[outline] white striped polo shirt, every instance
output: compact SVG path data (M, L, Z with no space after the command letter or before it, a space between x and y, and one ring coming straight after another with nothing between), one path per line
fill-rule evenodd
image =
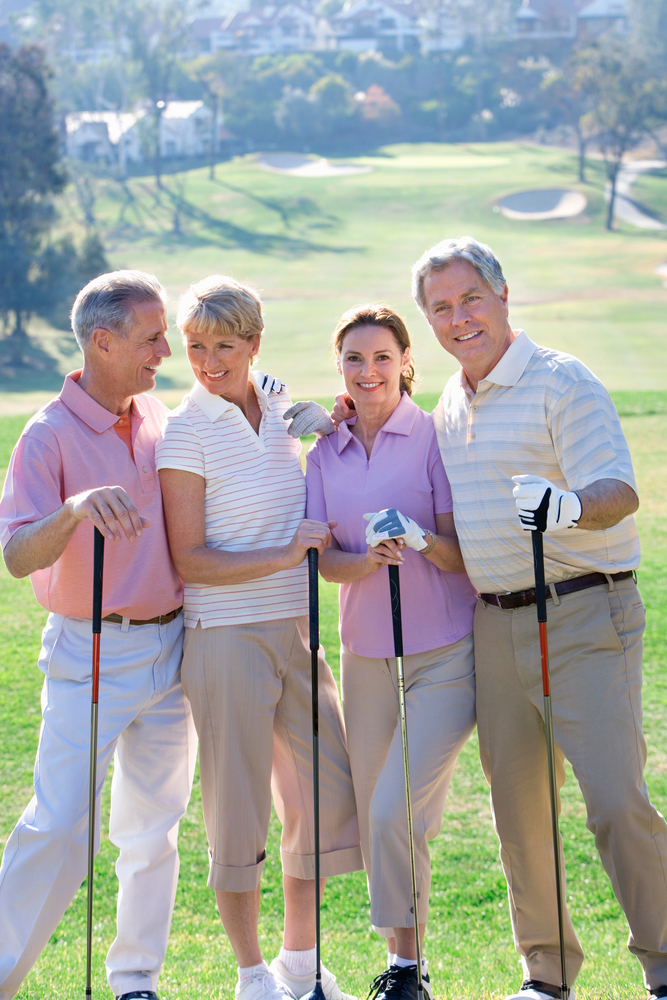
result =
M522 330L491 373L480 381L474 394L461 371L450 378L433 414L441 455L452 489L456 527L469 577L480 592L499 593L528 589L534 585L531 537L518 520L511 476L527 473L547 478L562 489L579 490L602 478L618 479L636 490L631 458L613 402L603 385L579 360L570 355L535 345ZM593 572L614 573L638 567L640 554L638 534L632 515L607 530L588 531L576 528L544 534L546 582L556 582Z
M239 408L196 383L179 407L170 414L156 449L156 468L181 469L201 476L206 480L205 505L206 546L232 551L248 551L289 543L305 514L306 488L300 462L301 442L289 436L283 414L292 404L286 391L267 396L254 373L250 372L263 416L257 435ZM308 613L307 564L246 583L215 586L185 583L184 616L186 627L242 624L296 617Z

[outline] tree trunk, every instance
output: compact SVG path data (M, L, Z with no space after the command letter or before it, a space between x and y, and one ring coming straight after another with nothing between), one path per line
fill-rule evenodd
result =
M586 183L586 178L585 174L586 166L586 153L587 141L580 128L576 128L578 144L578 179L580 183Z
M22 367L26 359L26 350L28 343L28 336L23 326L21 309L14 309L15 321L15 325L9 339L10 343L10 365L17 367Z
M618 164L614 164L608 175L610 183L610 196L609 200L606 227L607 231L613 231L614 227L613 224L616 193L616 183L619 166Z
M156 107L155 136L155 144L154 171L157 190L162 189L161 168L161 127L161 109Z

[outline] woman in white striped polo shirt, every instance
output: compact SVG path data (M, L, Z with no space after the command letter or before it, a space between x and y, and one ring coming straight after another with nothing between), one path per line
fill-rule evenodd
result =
M300 442L289 436L282 416L291 404L284 386L268 394L251 366L258 353L263 327L261 303L255 292L230 278L214 276L195 284L181 299L177 319L197 382L169 419L156 451L172 557L185 583L184 610L186 628L182 676L199 735L202 799L211 859L208 885L215 890L221 918L240 967L236 995L243 1000L283 1000L308 994L315 986L311 707L306 554L311 546L322 552L330 537L329 525L305 518L306 489L300 465ZM361 869L362 865L354 797L338 693L329 666L320 659L321 823L322 876ZM283 827L281 845L285 909L284 947L269 968L263 960L258 941L259 888L271 808L271 789ZM332 975L322 968L326 1000L346 1000Z

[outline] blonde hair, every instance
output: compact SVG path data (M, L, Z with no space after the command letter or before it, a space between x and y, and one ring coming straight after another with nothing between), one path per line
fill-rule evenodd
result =
M227 336L235 335L247 340L261 335L264 328L261 301L255 290L227 276L212 275L190 286L180 299L176 322L182 333L186 331L198 334L220 331Z
M402 353L411 348L410 336L404 321L393 309L385 305L368 304L352 308L343 314L335 329L333 337L333 347L337 360L340 359L344 339L352 330L366 326L371 326L388 329L392 333L395 340ZM413 362L400 377L400 390L411 396L417 379Z

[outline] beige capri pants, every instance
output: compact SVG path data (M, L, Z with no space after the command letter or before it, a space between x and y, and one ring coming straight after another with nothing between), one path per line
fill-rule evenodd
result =
M402 747L395 659L361 657L344 647L341 651L343 700L350 762L357 804L362 847L371 898L371 921L377 933L387 937L393 936L393 928L414 926L411 876ZM457 757L475 727L475 686L472 633L453 644L424 653L404 656L404 669L416 871L420 924L427 921L430 889L431 869L428 844L440 831L446 795Z
M308 620L306 616L244 625L186 628L182 669L182 685L191 703L200 743L200 769L203 810L211 858L208 886L216 890L242 892L257 889L266 856L265 848L271 809L271 789L282 826L281 857L284 874L303 879L314 879L311 682ZM357 818L341 709L335 681L320 647L319 662L319 698L321 850L321 877L362 869Z

